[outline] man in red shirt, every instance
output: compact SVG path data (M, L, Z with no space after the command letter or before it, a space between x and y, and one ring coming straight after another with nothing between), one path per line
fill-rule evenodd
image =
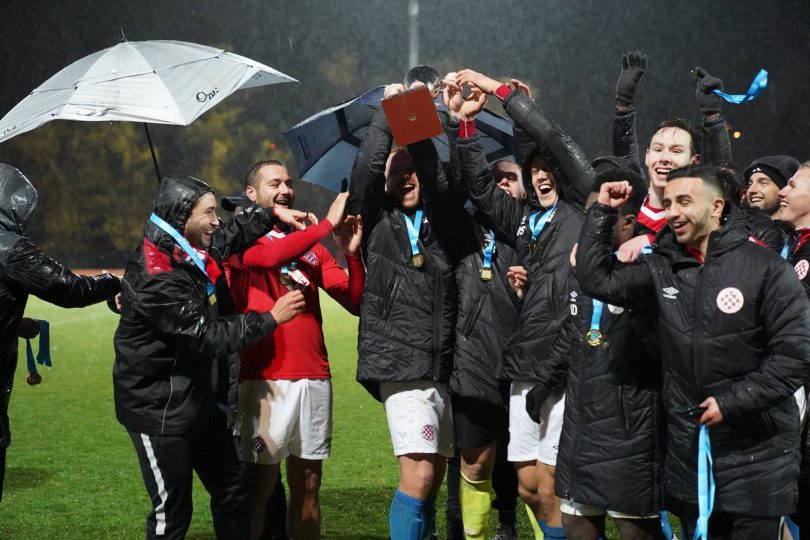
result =
M351 313L358 315L365 274L359 251L362 230L361 221L353 216L343 217L347 193L338 195L322 222L311 216L313 224L302 231L291 232L280 228L275 229L242 254L229 259L231 292L239 312L272 307L278 298L295 288L304 292L306 306L297 318L274 335L242 350L241 361L239 410L242 460L245 466L249 495L250 537L259 539L265 524L265 507L278 479L281 460L287 459L287 479L290 491L289 526L291 538L320 538L320 509L318 493L322 474L322 462L330 453L332 429L332 399L330 373L323 333L318 291L319 286ZM267 160L254 164L246 174L245 195L264 208L294 206L294 190L287 168L281 161ZM327 249L318 242L332 232L336 242L345 252L349 272L338 265Z

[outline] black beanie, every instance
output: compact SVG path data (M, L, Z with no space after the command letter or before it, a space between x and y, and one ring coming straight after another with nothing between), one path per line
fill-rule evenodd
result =
M780 189L784 187L790 178L795 174L801 164L797 159L790 156L780 155L776 156L768 156L757 159L744 170L744 179L746 186L751 176L754 172L761 172L770 178Z

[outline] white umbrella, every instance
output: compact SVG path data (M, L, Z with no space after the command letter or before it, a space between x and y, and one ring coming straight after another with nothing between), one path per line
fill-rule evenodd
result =
M273 84L299 81L270 67L245 57L214 48L186 42L158 41L123 42L83 58L64 68L33 91L0 120L0 142L34 129L51 120L106 121L127 121L187 125L235 91L241 89Z

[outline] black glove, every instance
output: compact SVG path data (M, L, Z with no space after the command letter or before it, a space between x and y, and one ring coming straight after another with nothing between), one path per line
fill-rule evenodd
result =
M639 83L647 67L647 56L643 54L639 51L625 53L622 58L622 70L617 82L615 99L621 105L628 107L632 106Z
M529 416L534 422L539 423L540 419L541 408L550 393L549 389L540 384L535 384L526 395L526 410Z
M692 72L697 79L696 86L696 97L700 110L704 116L708 116L721 113L722 98L712 92L716 89L723 91L723 84L722 80L710 75L702 67L696 67Z

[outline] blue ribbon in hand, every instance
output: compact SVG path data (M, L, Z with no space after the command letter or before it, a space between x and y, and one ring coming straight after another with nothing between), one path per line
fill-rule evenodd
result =
M710 516L712 512L715 498L715 487L712 469L711 447L708 429L705 425L701 425L699 433L698 450L698 468L697 472L698 502L699 515L694 532L693 540L709 540L708 526Z
M35 359L31 342L31 339L26 339L26 347L27 371L32 374L37 374L36 363L52 368L52 362L50 352L49 321L39 320L39 350Z
M768 72L761 68L760 70L752 82L746 94L730 94L723 92L718 89L713 90L714 93L728 102L732 103L739 104L751 101L760 95L767 88L768 80Z

